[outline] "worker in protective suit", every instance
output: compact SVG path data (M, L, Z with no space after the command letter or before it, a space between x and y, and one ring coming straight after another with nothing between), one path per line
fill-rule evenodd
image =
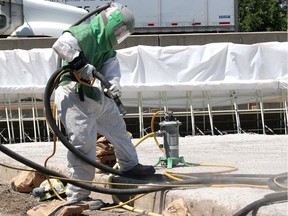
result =
M134 16L126 7L118 3L111 3L110 7L100 13L91 20L90 23L71 27L54 43L53 48L60 58L74 70L78 71L78 75L83 82L91 83L94 69L104 75L107 80L112 84L109 97L105 96L105 89L102 89L100 84L90 87L77 82L70 73L62 75L59 86L55 92L55 100L58 112L60 111L61 115L61 120L64 126L70 142L75 147L88 157L95 160L96 156L96 148L97 132L105 136L114 146L119 168L126 176L154 175L155 171L154 166L147 166L139 164L136 150L126 129L126 124L121 116L117 107L112 98L121 96L121 91L119 83L121 75L119 65L114 47L125 39L133 32L134 26ZM87 180L92 181L95 174L95 168L80 159L69 151L67 156L68 160L69 174L71 178ZM86 199L90 195L90 191L68 184L66 191L68 201L78 201Z

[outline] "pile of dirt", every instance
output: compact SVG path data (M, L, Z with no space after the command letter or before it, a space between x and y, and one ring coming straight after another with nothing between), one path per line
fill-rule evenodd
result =
M38 205L39 203L36 198L31 195L32 194L25 193L21 193L13 191L9 184L6 182L1 182L0 185L0 194L1 198L0 205L0 216L25 216L27 211L33 207Z
M21 193L14 191L13 190L8 182L5 182L1 181L0 184L0 194L1 198L0 205L0 216L27 216L26 212L30 209L40 204L40 203L37 198L28 193ZM119 208L121 209L116 208L118 209L114 209L107 211L87 211L83 212L80 216L123 216L133 216L142 215L136 213L127 211L124 209Z

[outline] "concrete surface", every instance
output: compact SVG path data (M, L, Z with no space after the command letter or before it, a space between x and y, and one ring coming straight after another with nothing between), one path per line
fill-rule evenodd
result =
M288 171L288 160L287 153L288 135L282 135L234 134L236 135L180 137L179 156L183 156L185 161L191 163L209 164L224 165L219 167L208 166L188 167L180 164L168 170L166 167L157 166L157 173L161 174L165 171L184 173L215 172L223 172L231 169L226 167L231 165L235 166L239 169L230 174L280 174ZM134 202L134 206L138 208L153 212L160 213L174 200L178 198L183 198L188 206L191 215L202 215L206 216L219 215L232 215L249 204L275 191L268 189L255 188L255 187L223 185L219 187L204 185L201 187L193 187L173 189L161 192L151 193L141 199ZM20 144L5 145L5 146L23 156L28 158L33 161L43 165L46 158L51 154L53 147L52 143L22 143ZM160 151L153 138L148 138L137 147L140 163L155 165L160 157L163 157L163 152ZM56 170L66 173L66 148L60 143L58 143L55 156L48 161L48 166ZM288 215L287 202L261 207L258 212L257 216L284 216ZM0 166L0 175L2 180L10 180L13 176L17 175L17 171ZM15 166L22 166L21 164L10 158L0 152L0 163L3 163ZM98 181L106 181L108 177L104 174L97 174L95 180ZM100 197L111 200L111 196L101 194ZM137 143L140 139L133 139L133 143ZM161 144L163 138L157 138ZM93 196L99 196L93 193Z
M204 45L209 43L228 42L240 44L252 44L259 43L276 41L281 42L287 42L287 32L233 32L231 33L207 33L173 34L160 34L138 35L132 35L115 48L120 49L129 47L141 45L154 46L163 46L180 45L184 46L189 45ZM37 37L35 38L20 38L4 39L0 39L0 49L3 50L21 49L28 50L34 48L51 48L54 43L57 39L52 37Z

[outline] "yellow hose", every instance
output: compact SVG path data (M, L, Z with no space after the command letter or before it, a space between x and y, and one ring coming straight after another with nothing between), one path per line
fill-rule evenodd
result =
M237 169L239 168L233 165L227 164L217 164L205 163L201 163L203 164L199 164L196 166L201 166L218 167L226 167L231 168L231 169L219 171L211 172L204 172L200 174L205 174L207 173L212 174L227 173L235 171L239 170ZM172 178L176 180L177 178L174 176L173 175L181 176L191 178L196 178L194 177L188 176L182 173L173 172L167 171L166 172L165 170L164 175L166 175L170 178Z
M109 210L112 208L122 207L123 208L129 211L131 211L145 215L154 216L162 216L156 213L151 212L142 210L137 208L132 207L128 205L129 203L134 201L146 195L147 194L142 194L135 197L136 198L131 199L124 203L119 200L117 196L114 195L112 196L114 201L115 201L119 204L118 205L108 208L104 208L100 210L106 211L104 210ZM145 140L150 137L154 136L155 133L153 132L150 133L144 136L138 141L134 144L135 149L138 145L139 145ZM118 163L117 163L112 167L115 169L119 168L118 167ZM110 174L110 178L111 177L114 175ZM108 179L111 180L111 178ZM139 184L138 185L139 187Z
M48 160L54 156L56 152L56 144L57 138L55 134L52 129L53 137L53 150L50 156L47 157L44 163L44 167L47 167ZM59 200L64 201L66 200L60 196L57 190L55 190L55 189L51 182L49 178L48 177L46 178L48 182L50 187L55 195L56 195ZM53 103L53 116L55 120L56 117L56 103Z
M276 176L273 180L273 181L276 185L285 189L288 189L288 187L282 184L281 185L278 181L277 182L278 178L284 177L288 177L285 175L281 175L283 176Z
M154 127L154 123L156 116L160 113L162 112L158 111L154 113L151 119L151 129L152 133L154 133L153 137L155 142L161 151L164 152L164 149L160 147L160 145L158 141L155 132L154 134L155 130Z

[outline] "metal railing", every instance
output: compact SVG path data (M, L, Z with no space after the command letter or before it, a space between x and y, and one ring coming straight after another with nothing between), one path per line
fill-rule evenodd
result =
M203 91L200 98L198 93L196 98L191 91L186 91L182 98L175 98L169 96L169 92L155 92L152 94L159 94L157 101L145 98L139 92L136 97L128 101L123 100L123 103L134 104L134 106L127 106L128 112L124 117L127 124L127 131L133 131L133 137L141 137L148 133L150 126L150 120L156 111L173 111L173 115L177 118L180 118L183 124L180 128L180 134L193 136L209 134L212 135L222 135L228 133L239 133L252 132L264 134L288 134L288 114L287 89L280 89L274 91L273 95L266 95L261 90L253 91L248 95L236 93L235 91L229 91L229 94L217 96L213 96L213 92L209 91ZM52 141L52 136L48 124L46 123L45 110L43 103L44 94L31 95L7 93L1 95L0 110L0 143L7 143L38 142ZM197 106L193 105L195 100L197 100ZM61 126L59 119L57 119L58 125ZM150 102L155 105L149 107ZM179 100L179 105L175 101ZM158 104L156 107L155 102ZM200 108L199 104L202 104Z

